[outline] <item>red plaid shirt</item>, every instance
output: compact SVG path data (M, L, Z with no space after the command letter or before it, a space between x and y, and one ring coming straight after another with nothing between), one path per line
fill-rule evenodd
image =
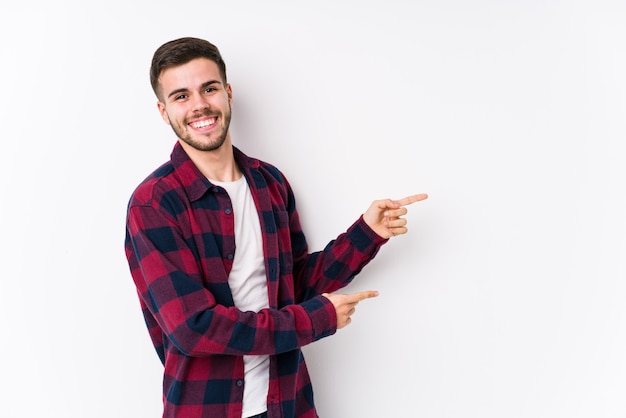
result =
M236 248L231 200L223 189L210 183L198 170L180 145L176 144L169 161L155 171L136 188L129 202L125 246L127 258L150 336L164 367L163 393L164 417L208 417L241 418L244 380L243 355L270 355L270 381L267 399L268 417L317 417L309 376L300 347L335 333L337 324L334 307L321 293L334 291L348 284L374 256L386 241L373 232L360 217L346 232L329 243L323 251L310 253L301 227L293 193L286 179L278 169L264 162L248 157L234 147L235 158L250 187L261 223L270 308L255 312L244 312L235 308L228 281Z

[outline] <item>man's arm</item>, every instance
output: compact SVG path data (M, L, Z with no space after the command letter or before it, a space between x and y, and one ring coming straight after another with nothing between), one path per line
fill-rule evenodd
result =
M197 256L182 235L175 219L159 210L148 205L140 205L129 208L127 224L127 242L126 249L132 276L140 296L155 322L166 336L180 351L189 356L201 356L213 354L274 354L289 351L311 343L336 331L336 315L334 307L327 298L319 296L297 305L290 305L281 309L264 309L258 312L243 312L234 307L218 303L214 294L205 286ZM220 292L218 287L213 292Z
M298 288L303 290L299 297L303 300L324 293L331 293L348 285L357 274L375 257L381 246L394 236L401 235L407 232L406 219L402 217L407 213L406 206L427 198L427 194L416 194L398 200L384 199L374 201L366 211L346 232L341 234L334 240L330 241L324 250L309 254L302 250L298 253L294 253L294 277Z

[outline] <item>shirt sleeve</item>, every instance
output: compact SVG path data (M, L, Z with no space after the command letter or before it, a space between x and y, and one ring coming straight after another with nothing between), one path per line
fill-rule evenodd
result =
M204 356L216 354L237 355L250 354L254 355L277 354L301 347L335 332L337 323L335 310L331 302L320 296L311 298L300 304L287 306L281 309L264 309L258 312L243 312L234 307L217 303L214 295L205 285L197 255L185 239L175 217L149 204L129 206L127 221L126 253L131 271L142 305L151 336L158 339L158 333L166 337L186 356Z
M375 256L383 245L388 241L375 233L360 216L347 230L335 239L330 241L322 251L308 253L305 249L294 246L294 276L300 300L306 300L325 292L330 293L348 285ZM299 225L296 225L294 230L298 231Z

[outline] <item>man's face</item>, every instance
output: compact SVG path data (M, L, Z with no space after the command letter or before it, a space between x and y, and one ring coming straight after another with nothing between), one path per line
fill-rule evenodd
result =
M213 61L203 58L199 58L179 66L170 68L162 72L159 78L160 91L158 107L164 121L170 125L180 140L199 151L210 151L218 149L227 139L231 116L232 91L229 84L224 85L219 72L218 66Z

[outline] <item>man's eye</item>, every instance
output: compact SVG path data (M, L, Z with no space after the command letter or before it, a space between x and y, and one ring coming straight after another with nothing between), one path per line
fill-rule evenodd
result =
M181 95L177 95L175 98L175 100L182 100L186 98L188 96L184 94L179 94Z
M209 87L205 89L205 92L210 93L217 90L215 89L217 88L211 87Z

